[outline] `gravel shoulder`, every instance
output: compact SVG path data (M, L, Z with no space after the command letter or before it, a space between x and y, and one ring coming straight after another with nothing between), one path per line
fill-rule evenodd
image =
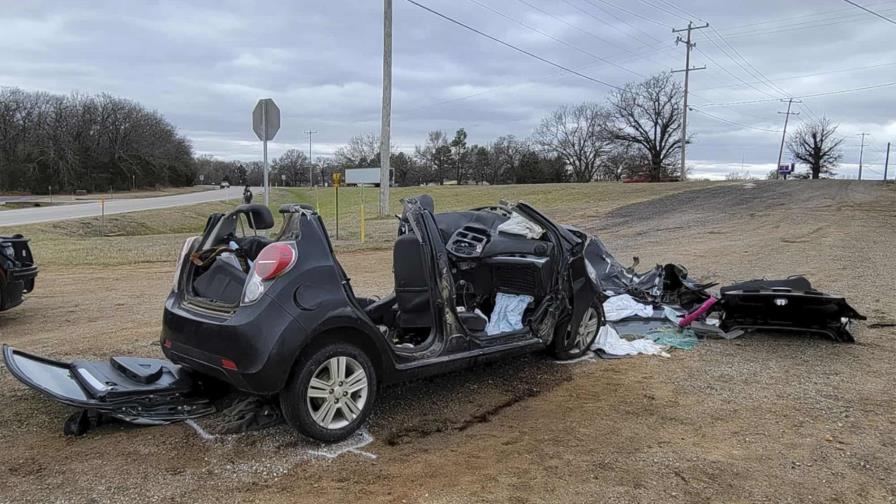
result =
M881 184L835 181L715 186L672 194L602 212L553 213L554 217L599 235L620 259L640 255L642 263L681 262L699 279L723 282L805 273L819 289L841 293L868 318L854 345L835 344L819 338L756 334L732 341L708 341L689 352L676 352L668 359L646 357L559 365L540 354L459 373L387 388L368 427L372 443L333 459L309 454L316 448L281 428L205 442L186 424L152 428L108 425L77 439L62 437L61 424L68 410L27 391L0 367L0 502L205 502L225 498L241 502L314 502L363 499L370 502L896 502L896 389L895 266L896 190ZM170 263L147 263L134 266L51 268L41 271L40 287L24 306L0 314L0 341L58 358L103 357L113 354L156 355L162 302L171 280ZM348 252L340 256L358 294L383 294L391 290L390 250Z

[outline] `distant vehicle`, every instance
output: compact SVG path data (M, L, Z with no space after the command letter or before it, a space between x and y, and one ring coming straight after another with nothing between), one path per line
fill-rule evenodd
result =
M25 295L33 290L38 269L34 262L28 242L22 235L17 234L9 237L0 236L0 311L9 309L22 303Z
M226 189L231 187L230 183L226 181L222 181L221 183L220 181L219 188L222 189Z

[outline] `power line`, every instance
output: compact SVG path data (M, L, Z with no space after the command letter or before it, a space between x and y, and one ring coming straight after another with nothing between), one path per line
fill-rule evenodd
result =
M740 123L733 121L727 119L707 112L692 106L688 108L694 112L709 117L718 121L726 123L740 127L760 131L772 133L780 133L780 130L774 130L752 126Z
M657 20L646 16L639 13L619 6L605 0L596 0L601 3L613 8L634 16L646 21L665 27L670 27L670 25ZM593 6L597 6L594 2L590 0L582 0Z
M491 7L477 0L468 0L471 2L519 25L529 30L576 50L593 58L643 78L644 75L589 51L566 41L549 34L529 25Z
M893 24L896 24L896 21L866 7L854 2L850 0L843 0L847 3L863 10L880 18Z
M537 55L477 29L428 7L413 0L406 0L410 3L450 22L507 47L538 60L593 82L618 90L622 90L623 88L600 80L581 73L563 65Z
M887 87L896 86L896 82L888 82L890 83L885 83L861 87L841 90L796 96L793 97L801 99L848 93L856 92ZM728 106L750 104L770 102L777 99L764 99L732 102L718 103L701 104L700 107L707 107Z
M641 29L629 23L623 18L604 8L592 4L593 7L599 9L601 13L605 13L620 22L624 24L633 30L642 33L655 42L662 42L660 39ZM609 22L574 4L567 0L561 0L571 7L608 26L625 36L629 36L630 35L617 27L616 24ZM638 42L645 46L650 46L651 44L643 41L642 39L638 38Z
M776 82L799 79L823 75L872 69L896 65L896 62L889 62L887 63L883 63L871 65L833 70L788 76L771 79L773 83ZM718 89L742 87L736 83L730 83L712 87L703 88L705 91ZM760 84L764 81L751 81L750 84Z

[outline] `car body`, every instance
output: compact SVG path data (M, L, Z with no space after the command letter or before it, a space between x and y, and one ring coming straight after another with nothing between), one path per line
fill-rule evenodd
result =
M338 440L350 435L366 418L378 386L466 367L490 359L548 348L561 358L575 358L588 350L603 319L597 275L586 266L583 253L589 238L580 232L559 226L526 203L435 214L429 197L406 199L393 254L396 292L380 300L356 296L349 279L336 258L322 219L310 206L285 204L280 210L285 220L281 229L271 240L255 234L255 230L273 228L271 212L261 205L241 205L228 215L211 215L202 236L187 241L182 252L173 289L165 303L161 341L164 354L175 363L253 394L278 395L286 419L303 434L322 440ZM510 320L511 329L487 331L487 314L502 310L515 302L519 321ZM536 230L537 236L529 237L503 231L510 220ZM240 228L254 230L241 238L234 234ZM241 260L249 270L240 271Z
M38 268L34 261L29 245L29 240L19 234L11 236L0 236L0 311L12 308L22 303L25 295L31 292L35 285L35 280L38 273Z

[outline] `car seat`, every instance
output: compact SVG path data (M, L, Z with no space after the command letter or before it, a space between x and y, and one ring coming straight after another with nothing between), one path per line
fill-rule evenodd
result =
M416 236L412 233L408 233L401 236L396 240L393 252L393 264L395 284L395 291L399 313L397 320L399 327L408 328L432 327L432 317L430 291L427 279L425 257L421 244Z

